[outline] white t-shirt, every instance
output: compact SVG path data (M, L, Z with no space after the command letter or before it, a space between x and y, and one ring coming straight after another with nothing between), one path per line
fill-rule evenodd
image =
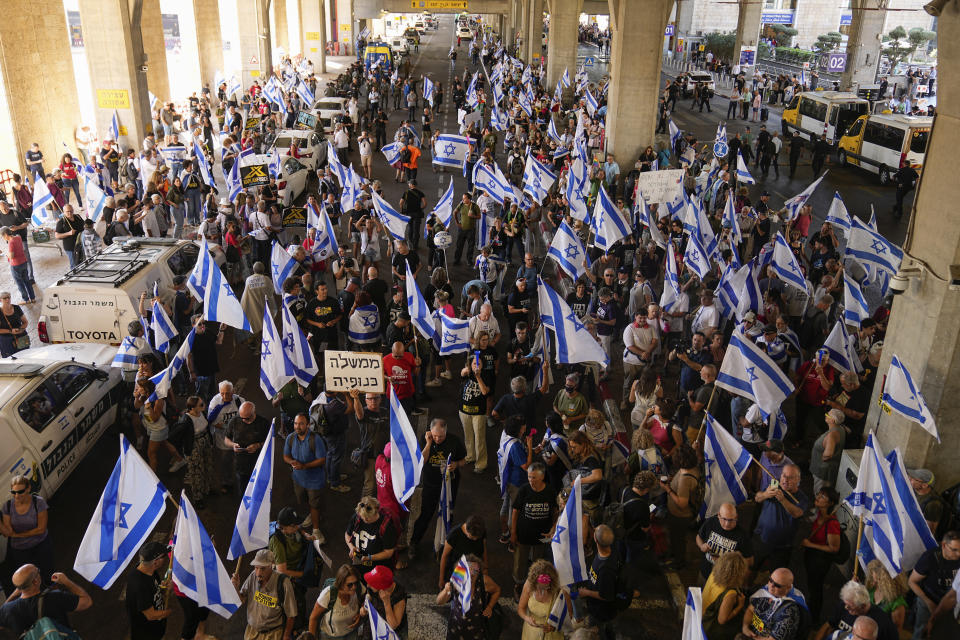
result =
M634 323L630 323L624 330L623 335L624 348L623 355L623 359L624 363L633 364L645 364L638 355L628 348L632 346L640 349L643 351L647 351L651 349L653 342L658 336L658 332L655 326L648 323L647 326L636 327Z
M158 223L156 208L152 209L143 216L140 221L142 228L147 236L152 238L161 237L159 222Z
M317 599L317 604L327 610L321 620L321 629L327 636L339 637L348 633L350 625L360 610L360 604L356 592L352 592L348 604L344 605L340 599L338 594L331 609L330 602L332 589L328 587L322 590Z
M469 328L471 339L474 339L479 332L485 331L490 335L491 341L501 333L498 322L495 316L491 314L490 318L485 321L481 319L479 315L472 317L469 323Z
M692 332L700 331L706 333L707 328L718 329L720 317L719 311L715 304L707 306L702 305L696 313L692 323Z

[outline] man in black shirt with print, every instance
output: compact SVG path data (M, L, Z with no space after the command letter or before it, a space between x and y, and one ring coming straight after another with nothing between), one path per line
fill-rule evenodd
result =
M434 417L425 436L425 446L422 451L424 462L421 478L421 507L420 514L413 526L408 552L408 557L411 562L416 556L416 547L433 521L439 504L443 475L443 469L450 457L452 495L451 502L455 504L460 478L457 470L465 464L466 451L462 442L456 435L448 434L446 420Z

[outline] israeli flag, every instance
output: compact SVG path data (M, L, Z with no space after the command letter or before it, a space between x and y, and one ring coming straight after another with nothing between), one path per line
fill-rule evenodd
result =
M529 95L527 92L521 92L518 98L518 106L529 118L533 118L533 105Z
M137 367L137 359L138 355L149 351L150 347L143 338L135 338L131 336L126 336L122 341L115 356L111 363L111 367L123 368L125 370L135 370Z
M87 217L96 223L102 214L108 196L88 174L84 179L84 199L86 206Z
M265 300L265 309L262 333L260 360L260 385L266 397L271 399L277 396L282 388L294 378L295 371L292 363L285 351L283 341L280 336L269 308L268 301Z
M49 216L46 207L52 204L56 206L55 201L47 186L46 180L38 175L34 182L33 195L33 210L31 220L34 226L38 227L43 226L48 220Z
M437 520L434 538L434 552L439 554L442 550L452 527L452 510L453 506L452 501L452 473L449 469L452 458L452 454L447 456L446 466L443 470Z
M472 604L473 584L473 578L466 557L462 555L453 570L450 577L450 581L457 592L457 596L460 607L463 612L469 611Z
M215 265L209 251L209 246L205 236L201 240L197 261L186 283L188 288L197 301L201 301L205 298L206 282L210 268Z
M231 202L235 201L242 192L243 190L242 181L239 173L240 157L235 158L230 170L225 176L228 190L228 196Z
M431 213L446 229L449 229L453 216L453 208L454 186L452 178L444 195L437 202Z
M681 297L682 293L680 288L675 253L671 245L666 251L666 261L663 291L659 303L663 310L668 312L672 310L677 303L681 301Z
M696 236L708 257L713 257L717 250L719 242L713 231L706 213L706 210L701 199L694 197L687 201L685 216L683 224L685 230L689 233L691 237Z
M110 588L149 537L165 512L165 501L170 495L149 466L121 433L120 440L120 455L110 476L80 544L73 567L81 576L105 590Z
M423 296L408 263L406 263L406 277L405 282L406 288L407 308L414 326L424 338L436 342L438 337L431 313L431 308Z
M469 336L469 320L451 318L439 311L435 311L435 316L439 321L439 325L436 339L439 340L438 349L440 355L448 355L470 351Z
M495 164L489 165L483 162L479 162L474 165L472 178L475 188L484 191L499 204L503 206L505 198L512 198L513 191L509 182L503 175L498 165Z
M937 547L937 543L929 529L915 494L905 468L900 450L896 448L885 456L893 479L894 497L897 503L896 511L903 516L904 530L903 547L901 559L901 566L906 570L912 569L919 558L925 551ZM959 584L955 578L954 589Z
M279 152L275 152L271 155L271 159L268 166L269 175L275 179L280 180L282 173L281 156Z
M599 108L599 104L596 98L590 90L586 88L585 93L586 107L591 117L593 117Z
M586 264L588 260L585 248L578 237L565 221L562 221L555 234L547 254L555 260L558 264L572 279L576 280L585 275L587 270Z
M847 371L860 372L862 368L855 346L853 337L849 335L843 320L837 320L833 328L822 346L829 353L829 364L842 373Z
M239 79L234 74L230 79L227 84L226 92L226 96L228 100L233 97L237 93L242 93L243 89Z
M582 477L578 475L575 480L566 504L555 525L555 532L551 542L551 547L555 565L561 585L568 586L589 580L589 576L585 562L584 543L584 532L582 526Z
M567 177L566 194L570 209L570 213L573 218L582 221L586 221L589 217L589 212L587 201L586 191L588 172L586 163L581 157L576 157L570 165L570 170Z
M719 123L717 128L713 150L714 155L717 159L724 158L728 155L729 149L725 125L723 123Z
M548 118L548 126L547 133L550 139L554 140L558 144L562 144L563 140L557 130L553 117Z
M173 580L182 593L201 606L207 608L225 618L229 618L241 606L241 600L231 581L229 573L225 569L207 532L193 506L186 496L186 491L182 491L179 511L175 528L171 570Z
M506 131L509 125L509 120L507 114L502 111L496 103L494 103L491 110L490 124L493 129L497 131Z
M778 232L774 242L774 249L772 255L771 265L779 278L783 280L788 284L806 292L808 290L805 277L792 251L780 232Z
M304 387L308 387L318 373L319 369L315 356L306 337L293 316L288 305L284 304L282 308L282 326L283 330L282 345L284 356L292 364L294 376L299 384ZM269 315L269 307L266 307L267 311L264 315Z
M378 640L400 640L400 636L391 628L385 619L381 618L370 600L370 596L367 594L365 607L368 612L369 621L372 637Z
M154 287L154 300L152 306L151 322L150 325L154 340L154 348L161 353L165 353L172 340L179 334L173 323L169 317L159 299L159 288L157 283Z
M434 91L434 83L428 78L423 77L423 100L428 104L432 104L433 97Z
M213 178L209 163L197 139L195 137L193 144L194 159L201 173L201 176L205 184L212 187L215 186L215 182Z
M849 233L852 225L852 220L850 216L843 200L839 193L835 192L825 220L840 230L845 234Z
M567 303L548 285L538 275L538 292L539 308L543 324L554 331L556 342L557 364L571 364L583 362L596 362L607 368L609 364L609 356L586 328Z
M227 556L228 560L238 559L245 554L267 546L269 539L269 529L273 475L274 428L272 423L246 487L239 508Z
M636 199L634 203L634 209L636 222L647 227L652 241L663 250L667 248L668 242L658 227L645 201L642 193L638 189L636 193Z
M555 596L547 621L548 624L558 631L562 629L568 615L567 602L568 593L567 589L562 587Z
M677 125L673 121L671 117L668 121L668 127L670 139L671 151L675 150L679 141L681 137L681 133Z
M723 503L741 504L750 497L742 481L742 477L753 460L751 456L735 437L718 423L710 413L705 413L703 453L705 464L705 493L700 512L702 518L709 518L717 513Z
M401 142L398 141L388 144L381 148L381 152L385 157L389 165L393 166L398 164L401 162L400 153L404 145Z
M741 243L742 237L735 204L735 199L732 194L728 192L723 217L723 222L728 224L731 230L731 237L735 243Z
M375 191L371 191L374 207L381 221L387 229L391 236L398 240L406 238L406 231L410 218L401 214L397 211Z
M759 312L762 301L762 296L756 276L755 260L737 269L727 267L715 292L720 302L722 315L728 318L733 314L742 321L744 315L750 311Z
M681 640L708 640L702 626L703 610L701 589L697 587L689 587L687 591L682 630Z
M407 510L405 503L413 494L419 483L424 462L416 434L403 407L400 403L391 384L390 386L390 431L392 487L396 498L403 508Z
M596 204L593 211L593 217L591 221L591 229L595 232L594 245L605 252L609 251L615 243L630 234L630 222L610 198L607 193L604 186L600 185Z
M801 208L806 202L819 185L828 172L826 170L821 176L814 181L800 193L788 199L784 203L784 207L787 211L786 217L786 221L791 221L798 215Z
M697 275L701 280L705 280L711 271L711 260L703 246L700 239L699 234L691 234L688 239L684 256L684 263L688 269Z
M940 442L940 439L933 416L918 386L902 361L894 354L883 389L881 400L885 406L910 420L917 423Z
M716 385L732 393L752 400L758 404L765 416L777 411L785 398L794 391L794 386L787 375L756 345L744 336L741 331L735 331L732 335L716 381Z
M459 168L463 167L469 154L470 141L466 136L447 134L440 134L437 138L434 144L433 164L443 167Z
M862 320L866 319L870 317L868 304L864 297L859 284L845 271L843 272L844 288L844 323L860 328Z
M159 100L152 92L148 91L148 95L150 106L151 111L154 111L157 107L159 103Z
M155 392L148 398L152 402L160 398L166 398L172 385L174 379L184 365L191 350L195 336L195 329L191 330L167 367L149 379L155 384Z
M893 274L897 272L904 255L901 249L887 240L875 230L867 226L858 218L853 218L846 250L846 255L855 258L865 267L870 267Z
M339 249L333 226L324 208L320 217L318 226L314 229L314 240L311 251L312 257L316 260L324 260L336 255L338 255Z
M736 178L739 184L756 184L756 180L751 175L740 151L738 150L736 173Z
M203 316L206 321L220 322L245 331L250 331L250 325L236 296L230 284L225 278L221 269L216 263L211 263L205 285L205 296L203 300Z
M523 192L528 194L540 205L548 194L550 189L556 180L556 175L545 166L537 160L528 152L523 177Z
M569 71L566 67L558 82L565 88L569 87L571 83L570 78Z

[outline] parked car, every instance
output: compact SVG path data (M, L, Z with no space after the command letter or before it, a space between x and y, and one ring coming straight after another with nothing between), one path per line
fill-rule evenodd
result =
M308 179L311 169L299 160L291 156L289 156L282 160L281 167L281 175L277 181L280 202L285 206L291 206L298 197L305 191Z
M712 74L704 72L693 72L688 74L687 73L686 82L683 87L683 97L687 98L693 95L694 88L697 83L703 83L711 92L715 92L715 83Z
M473 39L473 32L469 28L465 26L460 26L457 32L457 37L463 39Z
M287 129L279 132L274 143L276 151L283 158L290 156L291 145L296 141L297 147L297 157L304 165L313 170L324 165L326 161L326 140L313 131Z

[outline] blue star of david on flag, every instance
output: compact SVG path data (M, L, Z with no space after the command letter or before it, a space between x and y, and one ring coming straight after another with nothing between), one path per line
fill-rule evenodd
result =
M572 312L566 316L566 320L570 321L574 326L575 330L578 331L585 328L585 326L579 319L574 312L570 311Z
M132 506L132 504L130 503L121 502L121 512L119 516L118 527L124 528L128 528L126 521L126 515Z
M579 255L579 251L577 247L573 245L569 245L565 250L565 254L568 259L575 259Z

